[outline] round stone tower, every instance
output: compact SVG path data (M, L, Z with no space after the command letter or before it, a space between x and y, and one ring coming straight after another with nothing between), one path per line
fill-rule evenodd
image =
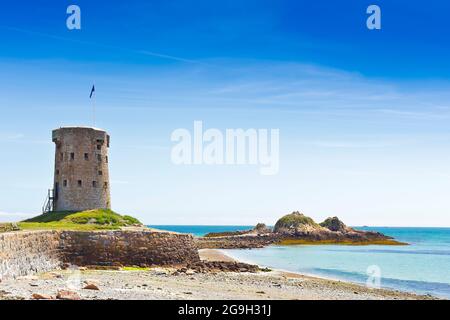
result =
M52 136L56 146L53 201L53 211L81 211L100 208L111 209L110 188L108 162L108 151L110 143L110 137L104 130L88 127L63 127L53 131Z

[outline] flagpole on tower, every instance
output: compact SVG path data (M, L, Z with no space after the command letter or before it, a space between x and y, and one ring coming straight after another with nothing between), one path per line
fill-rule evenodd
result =
M95 94L94 92L93 101L93 125L95 128L96 124L96 111L95 98Z
M92 99L93 115L93 125L95 128L96 116L95 99L95 85L93 85L91 90L90 97L91 101Z

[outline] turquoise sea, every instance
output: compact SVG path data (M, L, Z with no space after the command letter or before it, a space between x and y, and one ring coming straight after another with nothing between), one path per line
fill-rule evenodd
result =
M285 246L272 246L260 249L242 250L222 250L228 254L242 261L300 273L365 284L369 276L366 270L371 266L376 266L380 272L381 287L423 294L427 294L450 299L450 228L408 228L386 227L364 227L356 229L378 231L391 236L400 241L409 243L409 246L382 246L378 245L362 246L319 245ZM243 230L250 229L252 226L153 226L161 229L189 233L199 236L212 232Z

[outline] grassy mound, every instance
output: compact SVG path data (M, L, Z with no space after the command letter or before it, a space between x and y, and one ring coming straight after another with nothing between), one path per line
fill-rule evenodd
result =
M308 217L301 213L297 211L290 214L284 216L277 221L275 225L274 230L276 232L280 231L284 229L295 229L303 225L307 225L317 227L318 225L312 218Z
M105 209L98 209L79 212L50 212L24 221L19 223L19 227L22 229L42 229L65 230L113 230L128 226L143 225L140 221L130 216L118 214L111 210Z

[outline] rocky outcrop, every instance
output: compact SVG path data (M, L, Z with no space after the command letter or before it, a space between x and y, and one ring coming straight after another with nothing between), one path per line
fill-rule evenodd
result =
M224 249L241 248L260 248L272 244L356 244L360 245L369 244L402 245L403 243L396 241L392 238L377 232L355 230L347 226L336 217L330 217L320 224L318 224L311 218L297 211L280 218L276 223L273 231L268 230L260 225L259 227L246 232L239 231L238 235L229 232L224 236L211 236L197 239L198 246L203 249L210 248L220 248ZM264 230L263 234L254 230Z
M402 244L389 237L377 232L361 231L355 230L347 226L336 217L330 217L320 224L315 223L313 219L298 212L294 212L279 219L274 230L279 236L281 240L280 244L311 243L334 243L357 244Z
M351 231L351 228L349 228L337 217L328 217L324 222L320 223L320 226L324 227L330 230L330 231L339 232L347 232Z
M203 236L206 238L212 238L221 237L236 236L245 235L251 232L253 230L238 230L237 231L233 231L215 232L207 233L207 234Z
M274 228L274 233L285 233L306 232L315 230L319 227L312 218L308 217L301 213L296 211L284 216L277 221Z
M277 235L273 233L266 234L243 234L235 236L204 237L197 238L196 241L197 247L200 249L240 249L261 248L277 242L279 240Z
M272 233L272 229L266 226L266 224L262 223L258 223L252 231L251 233L256 234L268 234Z
M253 229L247 230L229 231L213 233L209 233L204 236L204 237L208 238L223 237L233 236L248 235L259 235L272 233L272 230L263 223L258 223Z

